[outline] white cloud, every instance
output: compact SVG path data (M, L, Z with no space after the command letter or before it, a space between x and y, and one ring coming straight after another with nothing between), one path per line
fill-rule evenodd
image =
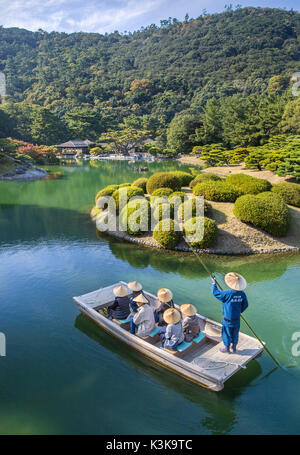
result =
M149 12L159 4L161 0L151 0L142 2L134 0L129 0L126 5L120 8L118 7L109 7L103 11L95 10L89 7L82 16L82 18L76 20L73 18L67 20L67 22L78 30L83 30L107 32L123 28L124 24Z
M122 0L106 1L88 0L84 1L80 0L47 0L43 2L39 0L11 0L8 4L7 0L0 0L0 10L1 12L0 23L6 27L16 27L25 28L31 30L36 30L40 28L50 31L54 30L71 32L74 31L108 32L117 29L124 30L127 23L148 13L157 8L164 0Z
M197 17L205 7L208 12L215 12L224 10L225 0L114 0L0 0L0 25L7 27L18 27L33 30L43 29L49 31L63 31L70 32L77 31L98 32L103 33L117 30L121 31L128 30L132 31L152 23L159 24L160 19L165 19L170 16L182 19L187 11L191 17ZM251 0L252 6L271 7L284 7L299 10L299 0ZM249 4L248 0L237 0L236 4L239 3L245 6Z

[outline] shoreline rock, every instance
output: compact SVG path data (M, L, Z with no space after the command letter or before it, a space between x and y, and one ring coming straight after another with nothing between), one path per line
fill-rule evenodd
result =
M49 176L48 172L43 169L36 167L27 167L19 166L15 168L15 173L10 173L0 176L0 180L3 181L29 181L41 179L45 178Z

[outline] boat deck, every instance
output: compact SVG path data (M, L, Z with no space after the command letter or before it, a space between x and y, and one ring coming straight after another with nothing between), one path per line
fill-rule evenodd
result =
M192 342L190 346L182 352L171 353L161 348L159 336L141 338L129 333L129 324L122 324L109 320L99 313L100 310L111 305L114 300L113 287L121 284L127 286L126 282L120 282L102 289L74 298L79 309L110 333L145 355L151 358L158 363L165 363L165 367L176 371L196 382L194 378L200 375L204 385L216 383L216 390L221 390L225 381L242 368L245 368L246 364L262 353L264 348L257 339L240 332L239 341L236 353L225 354L218 351L223 345L221 335L221 324L217 322L198 314L201 332L206 335L199 343ZM156 296L144 290L145 294L149 301L154 310L158 304ZM184 375L185 369L188 374Z

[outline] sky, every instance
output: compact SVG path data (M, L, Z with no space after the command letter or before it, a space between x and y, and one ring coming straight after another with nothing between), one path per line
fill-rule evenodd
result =
M17 27L35 31L39 29L50 31L79 32L77 31L107 33L117 30L120 32L133 31L154 23L159 25L161 19L166 19L170 17L182 20L187 12L192 19L198 17L205 8L208 13L222 12L225 4L230 4L232 0L128 0L0 0L0 25L7 27ZM300 0L239 0L232 3L234 7L239 4L243 6L254 6L292 9L300 11Z

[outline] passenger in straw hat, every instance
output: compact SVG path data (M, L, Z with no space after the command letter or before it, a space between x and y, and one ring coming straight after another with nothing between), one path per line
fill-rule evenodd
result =
M183 323L182 321L183 330L185 338L185 341L190 342L196 337L199 335L200 331L200 321L198 315L197 317L197 312L196 307L191 304L187 303L180 305L180 310L183 317Z
M176 351L178 345L184 341L184 335L182 327L181 316L180 312L174 308L169 308L164 312L163 316L165 321L167 325L160 329L159 333L163 347L172 350Z
M246 288L247 284L246 280L239 274L235 272L231 272L225 275L225 282L230 289L225 291L218 290L216 280L213 278L212 292L215 297L222 302L223 317L222 322L222 336L224 347L220 349L221 352L230 353L230 346L235 353L238 342L239 331L240 325L240 314L245 311L248 306L248 301L244 289Z
M157 291L157 296L159 303L159 304L155 311L155 320L158 324L160 326L166 325L163 315L166 310L170 308L174 308L173 295L171 291L166 288L162 288Z
M139 282L135 281L133 281L128 283L128 287L131 292L132 290L132 294L129 299L130 299L130 304L129 304L132 316L133 316L136 311L137 311L138 307L137 303L133 300L141 291L142 293L142 286Z
M138 305L138 309L130 323L130 332L139 336L144 337L146 336L154 329L155 325L153 309L149 304L148 299L141 293L132 300Z
M126 287L122 285L117 285L113 290L113 292L115 296L115 300L113 304L113 305L108 308L108 314L109 318L120 319L126 319L130 313L129 304L128 291Z

